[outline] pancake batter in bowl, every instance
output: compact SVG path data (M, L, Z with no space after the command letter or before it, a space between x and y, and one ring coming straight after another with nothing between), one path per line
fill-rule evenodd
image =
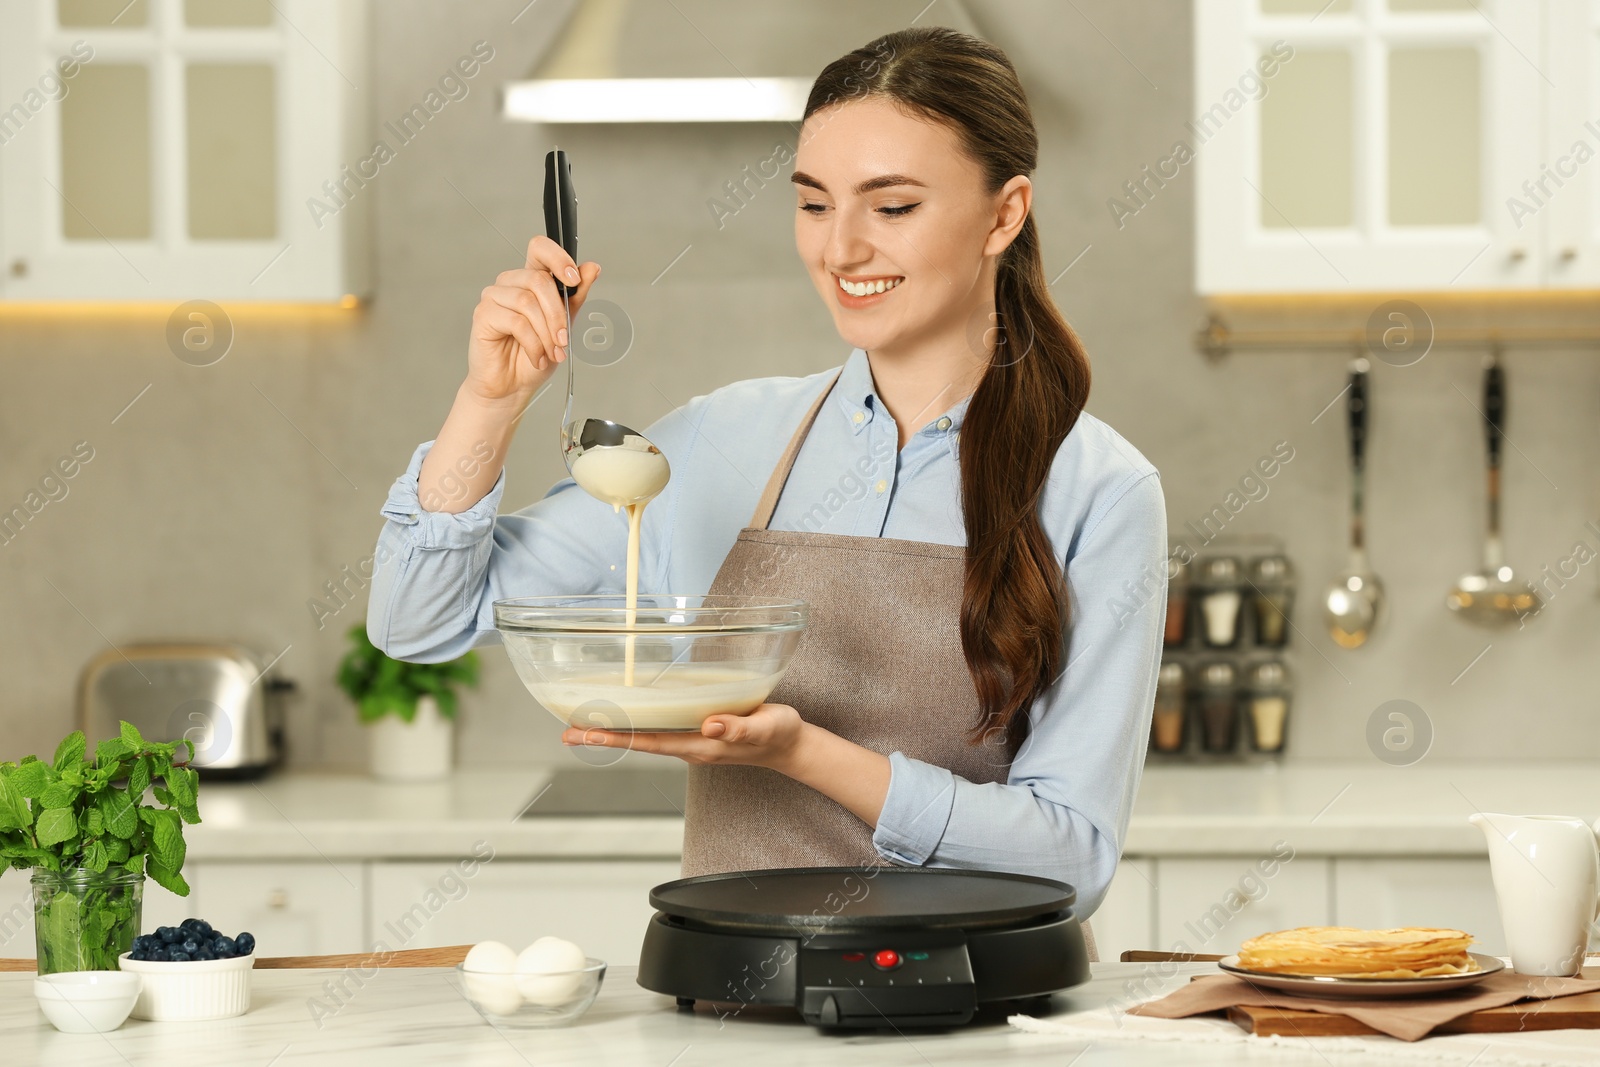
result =
M521 510L501 511L504 458L520 412L567 354L566 318L554 279L573 285L574 317L601 274L543 237L531 241L525 262L494 279L474 311L466 378L437 440L420 446L387 501L367 629L376 646L397 657L441 661L494 638L493 601L512 596L617 595L615 562L635 535L640 543L639 587L648 593L782 596L811 605L805 638L769 701L746 715L710 715L696 734L567 730L563 741L666 754L689 762L683 872L868 864L968 867L1047 876L1073 884L1084 915L1098 907L1115 871L1145 757L1165 612L1166 524L1158 473L1132 445L1088 411L1089 356L1051 297L1042 230L1031 211L1040 140L1017 70L994 44L946 28L917 26L880 37L828 64L811 89L791 162L798 261L849 353L832 371L739 381L687 402L642 431L672 461L672 482L634 530L569 479ZM460 476L467 488L437 512L420 506L481 442L496 459ZM722 290L667 278L694 315L716 315ZM666 362L639 371L665 382L686 369Z

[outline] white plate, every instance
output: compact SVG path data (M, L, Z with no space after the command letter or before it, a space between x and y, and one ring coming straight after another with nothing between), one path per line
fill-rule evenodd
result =
M1477 953L1468 953L1479 964L1480 970L1463 974L1442 975L1415 979L1382 979L1317 975L1298 975L1250 970L1239 966L1238 955L1231 955L1218 962L1219 968L1256 986L1277 991L1309 996L1378 999L1423 996L1466 987L1504 969L1505 965L1498 957Z

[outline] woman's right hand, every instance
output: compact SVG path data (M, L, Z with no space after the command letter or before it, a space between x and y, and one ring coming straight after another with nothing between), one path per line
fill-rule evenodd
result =
M530 240L525 267L502 272L493 284L485 288L474 311L468 351L468 373L464 388L484 403L525 405L569 354L570 339L567 335L567 312L552 275L559 274L564 282L578 285L569 302L574 320L601 270L597 263L576 264L558 244L543 235Z

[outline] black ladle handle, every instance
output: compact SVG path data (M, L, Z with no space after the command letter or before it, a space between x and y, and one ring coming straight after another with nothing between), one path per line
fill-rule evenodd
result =
M1504 433L1506 397L1504 373L1497 359L1492 355L1485 368L1484 381L1483 407L1486 427L1488 458L1490 469L1499 469L1501 455L1501 443Z
M1358 359L1352 363L1347 404L1349 420L1349 432L1352 468L1358 472L1364 470L1365 447L1368 430L1368 365L1366 359Z
M572 185L570 161L563 150L556 149L547 153L545 161L545 180L543 201L546 235L561 247L577 263L577 219L576 196ZM578 286L565 284L556 280L557 289L565 296L571 296Z

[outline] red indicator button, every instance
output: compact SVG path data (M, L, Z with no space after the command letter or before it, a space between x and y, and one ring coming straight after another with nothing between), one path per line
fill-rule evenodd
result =
M850 962L855 962L862 961L865 957L864 953L860 952L851 952L842 954L842 960Z
M885 949L875 953L873 959L874 965L881 969L887 970L898 966L901 962L901 957L895 950Z

